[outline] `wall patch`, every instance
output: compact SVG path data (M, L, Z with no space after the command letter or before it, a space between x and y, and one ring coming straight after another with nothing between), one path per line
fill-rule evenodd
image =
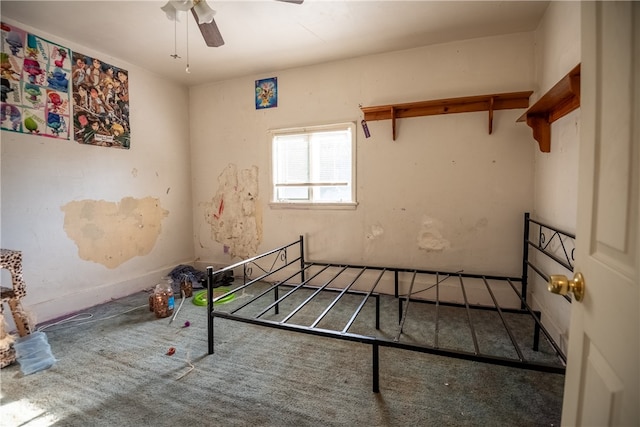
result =
M443 227L442 223L425 215L422 221L421 228L418 234L417 242L419 248L428 252L442 252L450 247L450 242L444 238L441 232Z
M225 252L234 257L246 258L256 255L258 247L262 240L262 220L261 207L258 201L258 166L253 166L248 169L238 171L237 166L233 164L229 164L218 177L218 189L211 202L205 203L205 220L211 227L211 238L224 246Z
M158 199L150 197L139 199L127 197L118 202L110 202L102 200L90 200L72 201L60 208L65 213L64 228L69 238L75 242L78 248L78 254L81 259L99 263L109 268L115 268L136 256L144 256L151 252L161 232L161 222L170 213L161 207Z

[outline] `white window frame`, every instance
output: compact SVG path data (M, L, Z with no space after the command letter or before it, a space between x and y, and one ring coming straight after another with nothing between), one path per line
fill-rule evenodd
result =
M270 130L268 134L270 165L271 165L270 176L270 180L271 198L270 207L275 208L314 209L353 209L357 208L356 189L356 134L357 129L355 122L345 122L332 124ZM274 138L278 136L301 134L307 134L319 132L342 130L350 129L351 137L351 200L343 202L327 202L308 200L296 200L288 199L280 200L276 199L276 179L275 175L276 167L276 160L274 157ZM306 186L320 186L328 183L313 182L309 183L293 183L287 185L289 186L303 185Z

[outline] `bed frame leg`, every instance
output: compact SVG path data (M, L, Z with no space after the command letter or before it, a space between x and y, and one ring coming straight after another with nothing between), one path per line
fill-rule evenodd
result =
M373 354L373 393L379 393L379 345L376 343L372 344Z
M535 325L534 329L534 333L533 350L538 352L539 348L540 327L538 322L536 322ZM540 320L541 316L541 312L539 311L534 311L534 313L539 320Z
M394 273L394 294L395 298L398 298L399 296L399 275L397 270L395 270Z
M521 293L522 297L525 301L521 301L521 309L524 310L527 297L528 275L528 269L529 247L528 243L529 239L530 229L530 215L528 211L524 215L523 257L522 269L521 288Z
M394 272L394 295L395 297L398 301L398 323L400 324L402 317L402 311L403 309L402 304L402 300L399 295L399 275L397 270L395 271Z
M209 266L207 269L207 325L208 347L208 354L210 355L214 353L214 320L212 311L214 306L213 301L213 267Z
M378 330L380 329L380 297L379 295L375 295L376 303L376 323L375 327L377 331Z
M299 238L300 260L300 279L301 283L305 282L305 263L306 265L304 250L304 239L303 235L300 235Z

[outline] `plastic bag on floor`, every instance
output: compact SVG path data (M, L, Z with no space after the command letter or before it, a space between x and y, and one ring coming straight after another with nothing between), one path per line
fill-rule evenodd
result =
M24 375L28 375L52 367L56 361L51 352L51 348L44 332L39 331L17 339L14 344L14 348L16 352L16 358Z

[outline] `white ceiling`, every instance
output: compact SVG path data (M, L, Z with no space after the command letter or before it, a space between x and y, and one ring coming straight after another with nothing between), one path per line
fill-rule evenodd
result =
M185 85L194 85L248 75L267 77L279 70L371 54L405 49L457 40L535 30L548 4L548 1L459 1L305 0L301 6L272 0L208 0L209 5L217 11L215 19L226 45L216 48L206 46L192 16L183 13L181 21L174 26L159 8L166 2L149 0L131 1L4 1L0 3L1 16L105 54L105 61L112 57L149 70ZM190 73L185 73L187 52L187 24ZM169 56L175 52L182 57L176 60Z

